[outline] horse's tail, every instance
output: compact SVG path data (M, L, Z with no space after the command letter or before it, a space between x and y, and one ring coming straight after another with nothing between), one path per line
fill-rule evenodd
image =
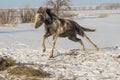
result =
M76 24L76 29L80 31L83 30L81 31L90 32L95 32L96 30L95 29L91 29L83 27L77 23Z
M91 29L79 26L81 27L78 29L81 29L86 32L95 32L96 30L95 29Z
M85 28L81 26L78 24L76 26L76 30L79 35L84 36L86 34L83 32L93 32L97 30L93 29Z
M80 31L91 32L95 32L96 30L95 29L91 29L83 27L76 22L74 21L72 21L72 22L76 28L77 32Z

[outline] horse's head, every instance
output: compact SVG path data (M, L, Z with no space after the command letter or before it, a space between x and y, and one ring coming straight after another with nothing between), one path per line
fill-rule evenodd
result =
M35 16L35 18L34 27L37 28L41 26L41 25L47 21L48 23L51 22L51 17L48 15L50 10L51 9L40 7L37 12Z

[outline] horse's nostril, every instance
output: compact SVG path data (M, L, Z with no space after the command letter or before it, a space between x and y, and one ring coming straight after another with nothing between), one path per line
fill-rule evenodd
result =
M35 30L36 29L39 27L35 26Z
M38 25L34 24L34 28L37 28L37 26Z

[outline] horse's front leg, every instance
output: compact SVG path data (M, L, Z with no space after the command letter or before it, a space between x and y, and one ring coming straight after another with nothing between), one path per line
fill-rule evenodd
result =
M52 48L50 54L50 58L52 58L53 57L54 49L57 39L58 35L57 34L53 35L53 37Z
M48 39L48 37L52 35L48 33L47 33L42 37L42 51L45 52L46 50L45 41L47 37Z

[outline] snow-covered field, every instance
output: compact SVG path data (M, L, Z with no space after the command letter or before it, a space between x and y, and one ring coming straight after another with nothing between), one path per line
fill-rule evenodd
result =
M82 38L80 37L83 41L85 45L88 50L86 53L80 51L79 49L81 48L79 44L68 40L67 38L60 38L57 40L56 49L54 54L55 58L51 59L49 57L49 53L51 45L48 43L51 43L51 36L47 41L46 39L47 52L42 54L41 49L41 38L44 33L44 29L42 25L39 29L34 29L33 24L19 24L15 27L12 27L9 25L0 26L0 55L13 57L16 61L21 63L26 64L30 63L38 65L43 65L41 66L37 66L52 74L52 76L51 80L55 80L59 78L63 79L92 80L120 80L120 57L119 59L120 53L120 10L109 10L107 11L86 11L76 12L79 13L78 17L70 18L76 21L81 25L85 27L96 29L96 32L90 33L86 33L90 38L100 49L100 51L96 52L89 43ZM108 17L101 18L97 17L102 13L107 13ZM4 73L3 75L2 72L0 72L0 76L6 77Z

